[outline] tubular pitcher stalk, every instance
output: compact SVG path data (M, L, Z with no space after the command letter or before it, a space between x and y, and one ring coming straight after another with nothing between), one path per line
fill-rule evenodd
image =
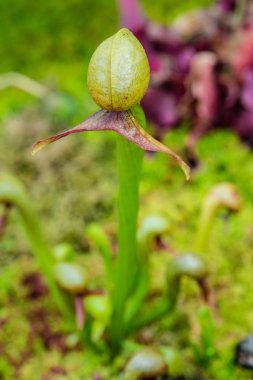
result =
M51 251L49 249L43 234L37 217L30 203L30 199L27 195L25 190L19 181L15 177L5 173L0 173L0 203L8 204L16 208L20 214L22 223L28 239L30 243L39 265L45 277L49 287L59 308L63 314L72 324L73 320L71 309L55 282L53 270L54 258Z
M121 136L117 136L117 150L119 193L118 200L119 212L118 255L113 269L111 298L112 306L112 316L109 325L109 340L114 354L118 351L126 334L127 326L124 318L128 301L138 285L138 268L140 264L137 248L136 233L138 210L139 205L138 192L141 169L144 150L163 152L173 157L183 170L187 178L189 178L189 167L177 154L145 132L145 116L139 104L147 89L149 83L150 71L146 54L142 46L129 30L123 28L100 44L93 55L89 65L87 82L90 93L93 99L102 109L75 127L51 137L37 142L33 146L33 154L44 146L71 134L87 131L111 130L116 132Z

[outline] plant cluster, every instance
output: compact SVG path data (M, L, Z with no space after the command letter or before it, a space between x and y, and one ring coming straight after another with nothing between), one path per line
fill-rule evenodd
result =
M80 265L76 256L68 246L63 245L54 250L49 249L38 220L32 208L30 200L21 184L9 174L0 174L0 201L3 205L3 215L0 221L0 234L4 232L11 208L15 207L18 211L39 265L44 274L55 301L72 328L78 330L81 342L100 352L109 349L112 357L118 354L129 336L172 312L177 304L182 278L186 276L194 280L200 287L204 300L211 305L210 291L207 281L208 269L202 258L195 253L203 252L217 209L221 206L235 212L241 208L241 200L236 190L231 184L225 183L219 184L209 193L203 206L195 246L192 253L174 254L166 265L165 285L150 302L149 296L152 267L151 256L155 243L156 249L166 251L167 247L162 238L167 231L167 221L158 216L152 216L144 220L139 229L137 227L139 204L139 186L144 150L163 152L173 157L189 179L189 167L176 153L155 139L146 132L145 116L139 104L147 89L149 81L149 65L143 47L128 29L122 29L113 36L104 41L96 50L91 59L88 72L88 86L91 96L102 109L75 127L51 137L39 141L33 145L33 154L47 145L71 134L89 131L111 130L117 132L117 164L119 188L118 193L119 224L117 250L115 254L106 235L98 224L90 225L86 232L88 238L98 246L102 256L105 270L105 285L103 289L92 287L89 272ZM136 354L129 362L126 368L126 379L131 380L165 375L169 371L165 353L148 350ZM194 346L195 355L200 364L206 366L215 355L214 343L212 339L212 321L209 312L204 311L199 318L202 330L200 344Z

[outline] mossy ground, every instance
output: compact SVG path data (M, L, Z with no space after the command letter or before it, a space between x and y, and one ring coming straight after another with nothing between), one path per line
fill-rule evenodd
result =
M147 215L156 214L166 216L171 227L165 240L178 252L191 252L202 202L209 189L218 182L229 181L235 184L243 199L243 209L237 214L227 215L224 211L220 212L213 226L210 239L202 256L209 265L209 282L217 306L211 311L215 330L214 344L218 355L203 369L192 351L192 342L199 344L200 329L198 316L203 305L197 286L184 279L178 307L173 315L146 329L134 340L138 343L145 341L147 345L160 345L177 349L188 364L182 367L183 374L191 376L195 374L206 379L251 379L251 374L245 370L236 369L233 363L235 344L251 331L253 318L253 302L250 290L252 281L253 266L251 249L252 245L252 198L253 186L250 174L253 163L252 153L229 132L218 131L203 138L199 145L201 160L199 167L193 174L190 183L185 183L183 175L170 159L160 154L150 156L146 155L141 188L141 201L140 220ZM12 373L19 379L90 379L95 372L107 378L119 378L125 361L133 348L131 341L127 344L123 354L113 366L108 364L106 356L96 355L85 348L83 352L79 345L70 348L73 338L68 331L68 327L59 315L48 292L37 300L27 298L27 290L22 283L25 275L37 269L24 238L18 247L22 234L15 218L13 218L1 243L2 259L1 288L1 371L3 379L9 379ZM113 240L116 232L116 212L114 207L116 178L113 168L113 152L107 160L108 152L96 148L92 153L94 163L86 169L86 178L101 176L108 183L109 193L101 191L100 203L110 204L109 208L103 207L103 224ZM92 256L92 266L99 271L101 261L97 252L90 252L85 242L85 222L86 214L84 209L79 233L74 235L81 257L85 261L88 255ZM53 158L61 165L63 179L67 174L69 165L72 160L72 169L75 173L75 159L72 153L69 163L62 159L67 145L59 143ZM31 339L31 316L36 319L36 310L40 313L42 308L46 314L49 344L40 325L34 335ZM156 288L164 284L160 279L163 271L164 256L154 252L153 263L155 269L153 283ZM62 186L58 193L58 198L71 197L82 197L82 189L78 184L70 188ZM180 149L185 137L185 131L175 131L168 136L167 141L172 147ZM53 212L55 225L61 225L62 214L57 215L56 210L59 206L54 201L52 188L51 200L46 207ZM53 215L43 212L39 201L33 204L40 214L42 225L48 226ZM85 135L75 150L77 156L79 150L88 157L90 138ZM28 191L35 195L36 189L44 187L43 170L30 187ZM59 232L59 236L49 233L48 238L52 244L69 240ZM111 146L110 153L114 150L114 135L103 134L104 139ZM78 215L78 211L70 206L64 211ZM69 219L65 231L72 230L72 223ZM50 157L52 150L45 153L50 168ZM93 193L99 189L100 185L98 181L93 187ZM99 139L94 145L98 147L105 142ZM22 173L21 179L29 178L30 170L27 176ZM29 340L29 353L25 352ZM87 223L93 218L89 216ZM45 235L49 232L45 227ZM54 186L54 179L50 185ZM100 216L93 220L100 220ZM68 141L71 146L74 142Z
M99 374L104 379L120 379L125 362L135 347L136 342L175 348L179 351L183 363L178 371L184 375L211 380L248 380L252 378L252 373L234 367L234 345L253 330L253 300L251 292L253 275L252 244L253 154L246 147L241 145L229 131L216 131L202 139L198 147L200 162L189 183L185 183L183 175L170 159L162 154L146 155L142 178L140 220L151 214L165 215L171 227L165 240L178 252L191 252L202 202L209 189L218 182L227 181L235 184L243 199L243 208L238 214L228 215L221 210L214 224L209 241L202 255L208 264L210 273L209 281L217 306L212 312L215 329L214 342L217 354L207 366L198 362L192 347L193 342L200 344L199 314L203 305L200 299L198 288L188 280L184 280L178 308L173 315L146 329L132 341L127 342L122 355L112 364L108 364L107 355L97 355L87 349L82 350L70 333L67 324L58 313L51 297L46 291L36 299L27 298L28 289L24 284L24 277L37 271L30 249L20 229L17 216L13 213L6 233L0 243L0 261L1 265L0 288L0 379L35 380L76 380L98 378ZM1 1L0 47L2 71L15 70L26 74L70 95L72 100L58 112L28 95L13 88L0 92L0 170L10 171L18 176L25 184L41 221L47 239L51 246L63 241L71 243L83 261L91 253L94 270L100 266L100 259L97 252L91 252L85 236L85 228L91 222L96 221L103 224L114 241L117 230L116 195L115 145L113 133L85 134L69 138L49 147L35 158L30 156L30 146L35 140L61 130L82 120L97 109L88 96L85 80L88 60L95 46L117 29L117 13L114 4L105 0L65 2L38 2L35 8L23 0ZM143 1L149 15L158 20L167 21L167 1L155 2ZM187 130L177 130L167 135L166 144L181 151ZM162 281L157 283L164 257L154 253L153 265L159 274L154 275L154 286L162 286ZM38 316L44 312L46 324L40 325Z

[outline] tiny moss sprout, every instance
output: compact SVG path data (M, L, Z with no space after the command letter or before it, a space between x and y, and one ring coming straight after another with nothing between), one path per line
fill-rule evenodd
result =
M56 261L62 262L65 261L74 261L76 258L76 256L71 245L67 243L62 243L55 246L52 253Z
M82 330L85 320L85 310L83 302L83 298L84 294L87 289L88 285L88 278L87 274L81 266L75 263L64 262L60 262L54 265L54 274L55 280L59 287L68 293L72 294L74 298L74 309L77 329Z
M75 263L61 262L54 265L54 275L57 283L60 287L69 292L75 294L82 294L86 290L88 282L88 278L83 268Z
M87 314L92 318L93 322L91 329L91 335L92 341L97 343L101 340L110 320L111 316L111 305L109 297L105 293L100 295L91 295L85 298L85 310Z
M205 299L207 285L206 281L207 281L208 272L205 262L199 257L192 254L181 254L171 258L170 262L167 265L166 288L157 301L154 302L149 308L145 308L141 314L136 317L128 328L127 332L131 333L142 328L146 325L150 324L158 320L172 312L176 306L180 291L181 278L185 276L198 283Z
M125 371L125 375L124 380L134 380L155 379L168 373L168 366L162 354L157 351L153 349L144 349L133 356L129 361L126 367Z
M150 215L144 219L138 231L138 240L140 245L140 249L143 251L147 251L151 249L152 247L152 240L159 237L169 231L169 224L166 218L163 217L159 215Z
M208 274L207 267L204 262L201 258L193 254L188 253L186 254L179 255L173 259L168 267L167 274L167 282L168 286L169 298L173 305L177 300L180 288L180 284L182 276L186 276L193 279L197 281L197 282L205 280Z
M225 182L216 185L210 190L205 199L202 208L195 243L194 252L201 252L205 250L208 238L210 234L212 225L214 221L217 211L221 208L227 209L230 212L237 212L241 209L242 201L239 193L234 185L230 183Z

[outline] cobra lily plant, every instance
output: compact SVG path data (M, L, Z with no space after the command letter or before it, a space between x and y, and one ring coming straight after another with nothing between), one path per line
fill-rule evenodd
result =
M138 192L143 155L144 150L163 152L171 156L179 163L187 178L189 178L189 167L177 154L147 133L145 129L146 125L145 116L139 104L148 86L150 69L144 49L132 33L125 29L121 29L118 33L104 41L93 54L88 69L88 87L91 95L95 101L102 109L75 127L51 137L36 142L33 146L33 155L45 146L71 134L89 131L102 131L109 130L117 132L117 152L119 191L118 195L119 213L118 254L113 266L113 272L111 278L112 284L110 294L112 308L108 331L110 342L114 352L118 350L124 338L129 332L132 321L136 316L136 306L131 313L131 300L134 296L139 294L139 287L143 286L142 275L142 260L138 249L137 234L137 223L139 203ZM143 302L137 302L137 309L141 308Z

